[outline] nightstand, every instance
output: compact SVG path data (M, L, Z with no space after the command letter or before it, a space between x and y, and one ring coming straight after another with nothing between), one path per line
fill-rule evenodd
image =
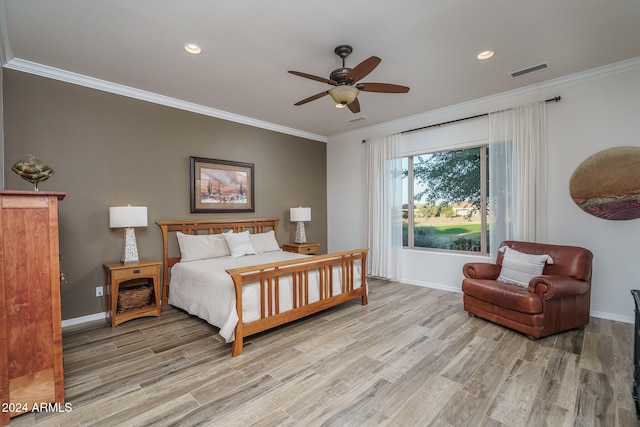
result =
M289 252L302 254L313 255L318 255L319 245L318 243L302 243L300 244L294 243L283 244L283 250Z
M123 322L137 318L149 316L160 316L161 311L160 298L160 269L162 262L150 259L144 259L134 264L124 264L120 262L103 264L105 272L105 285L107 316L114 327Z

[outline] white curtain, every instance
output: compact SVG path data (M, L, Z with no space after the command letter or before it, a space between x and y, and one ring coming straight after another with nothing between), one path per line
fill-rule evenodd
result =
M399 252L402 248L402 167L401 158L398 154L399 149L400 133L368 140L366 144L366 167L368 226L368 242L369 252L366 272L370 276L391 279L399 279Z
M546 103L542 101L535 103L521 106L511 109L489 114L489 210L490 232L490 256L495 259L499 244L504 240L516 240L544 242L547 238L547 141Z

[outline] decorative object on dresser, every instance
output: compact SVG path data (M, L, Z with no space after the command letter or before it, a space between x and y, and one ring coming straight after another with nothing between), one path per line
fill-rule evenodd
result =
M462 285L464 308L470 315L480 317L524 334L528 337L536 339L575 328L583 327L589 323L592 268L592 253L587 249L575 246L557 245L529 242L506 241L501 243L495 263L466 263L463 268L464 279Z
M107 315L113 327L126 321L142 317L151 316L159 317L161 313L160 286L160 271L161 261L145 259L133 264L113 263L107 263L103 265L105 272L105 280Z
M13 165L12 170L22 178L34 185L34 191L38 191L38 183L47 180L50 176L54 174L54 170L49 166L30 154L28 154Z
M244 338L357 298L361 299L363 305L368 304L365 272L368 248L316 256L309 256L282 251L277 243L276 234L279 218L258 219L183 221L158 221L163 237L163 293L162 302L185 310L219 328L219 334L228 343L232 342L232 356L242 354ZM175 233L178 240L181 257L170 255L169 250L175 246L169 240L169 233ZM227 245L236 240L243 240L242 245ZM207 259L196 255L204 252L206 247Z
M254 180L254 165L250 163L195 157L190 157L190 213L242 212L255 212Z
M110 228L125 228L122 249L122 255L121 260L123 264L138 263L139 259L135 232L133 227L147 227L147 207L135 206L125 206L109 207Z
M0 257L3 261L0 265L0 402L3 406L0 412L0 425L8 424L10 418L46 403L64 406L64 382L60 302L60 287L61 283L58 226L58 202L65 197L65 193L45 191L6 191L0 191Z
M283 250L289 252L310 255L318 255L319 249L319 243L304 243L300 244L294 243L293 244L289 243L283 245Z
M301 244L306 243L306 236L304 224L305 221L311 221L311 208L307 207L300 207L294 208L290 208L290 222L296 222L296 233L294 242Z

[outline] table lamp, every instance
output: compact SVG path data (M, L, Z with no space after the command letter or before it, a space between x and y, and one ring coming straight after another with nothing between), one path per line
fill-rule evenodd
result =
M109 207L110 228L125 228L121 261L125 264L129 264L138 263L139 261L135 232L133 227L147 227L147 207L133 206L127 206Z
M295 243L298 244L306 243L306 237L304 225L305 221L311 221L311 209L308 207L299 207L295 208L290 208L290 222L297 222L296 231Z

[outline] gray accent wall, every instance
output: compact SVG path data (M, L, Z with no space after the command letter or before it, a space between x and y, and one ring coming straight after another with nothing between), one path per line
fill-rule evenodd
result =
M162 259L161 231L154 221L161 220L279 217L278 239L281 244L294 241L296 225L289 222L289 208L300 205L312 207L312 221L306 224L307 241L320 243L320 252L326 252L327 244L326 144L193 113L12 70L3 71L4 189L31 190L32 186L11 171L12 165L26 154L32 154L55 169L55 174L39 186L42 191L65 191L67 195L59 207L61 265L69 283L61 285L63 321L105 311L103 298L95 297L95 288L104 284L103 263L120 260L123 229L109 229L108 207L128 204L148 207L148 227L135 229L140 257ZM255 164L255 213L190 214L189 180L190 156L245 162ZM213 86L202 90L216 90Z
M4 104L3 99L3 82L4 68L0 65L0 188L4 188L4 147L4 124L2 119L3 115L3 108ZM1 36L0 39L1 42Z

